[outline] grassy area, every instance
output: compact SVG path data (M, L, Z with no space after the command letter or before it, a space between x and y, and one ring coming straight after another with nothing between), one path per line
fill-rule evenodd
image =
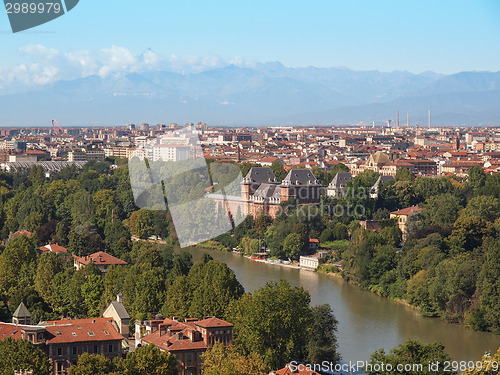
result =
M345 250L348 248L350 242L347 240L336 240L334 241L330 241L319 244L322 249Z
M330 273L340 273L339 269L335 266L330 264L323 264L318 267L317 271L323 273L327 274Z

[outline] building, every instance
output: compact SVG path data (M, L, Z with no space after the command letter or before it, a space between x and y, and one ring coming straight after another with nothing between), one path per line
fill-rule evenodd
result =
M156 161L160 160L163 161L177 161L186 160L192 157L192 153L191 146L182 145L176 144L159 144L152 147L153 156L151 160Z
M23 324L30 325L31 323L31 315L27 308L23 302L21 302L18 307L15 311L12 318L12 323L15 324Z
M74 266L77 270L82 268L86 266L92 261L99 269L104 276L111 265L122 266L126 265L128 263L105 252L100 251L80 258L79 256L73 255L74 261Z
M0 323L0 340L10 337L15 340L23 339L29 341L42 350L48 357L52 365L52 374L57 375L66 374L70 366L77 363L78 356L84 353L102 354L110 358L121 356L121 343L123 338L116 330L111 319L103 318L81 319L43 322L38 325L7 323Z
M332 197L338 197L343 195L346 187L347 182L351 180L352 176L350 172L338 172L330 183L327 188L327 196Z
M116 324L118 330L124 337L128 337L129 331L130 317L123 304L122 293L118 293L116 301L112 301L103 313L103 318L112 318Z
M312 255L304 256L300 256L299 261L299 266L302 268L315 270L319 265L319 259L320 259L326 256L327 252L323 251Z
M394 211L390 213L390 219L397 219L399 229L402 231L403 241L406 241L408 233L409 227L410 218L415 216L423 209L418 206L411 206L413 207L408 207L400 210Z
M304 169L291 169L286 177L280 184L272 171L269 167L252 167L241 183L241 197L212 194L209 195L215 202L217 206L221 205L227 209L232 217L236 216L239 211L243 215L248 215L256 216L261 212L274 218L280 209L280 204L289 200L293 199L297 205L303 205L307 204L316 205L320 203L321 193L321 187L310 170Z
M75 150L68 152L68 162L77 162L100 161L104 161L106 156L104 149L89 149L87 150L86 149L79 151Z
M175 355L178 363L179 371L179 375L201 375L201 356L205 351L216 343L220 343L225 346L232 345L232 333L233 325L215 317L208 317L200 321L196 319L186 319L185 322L179 322L176 316L171 319L165 319L155 326L158 326L153 332L139 339L139 345L153 344L161 350ZM139 329L138 337L141 336L140 332L144 323L140 322L136 324L136 335Z

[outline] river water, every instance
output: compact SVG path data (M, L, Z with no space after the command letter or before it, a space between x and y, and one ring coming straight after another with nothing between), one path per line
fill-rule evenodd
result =
M270 264L256 262L235 254L218 251L213 251L194 247L185 249L193 254L193 261L198 260L204 252L225 263L232 269L247 292L251 292L265 285L266 282L286 279L292 286L301 286L311 294L311 304L315 305L327 303L331 306L338 321L338 336L339 351L344 362L369 360L370 354L382 347L387 351L410 338L415 338L427 343L438 341L444 344L452 359L459 361L479 360L486 350L494 354L500 346L500 336L489 333L472 331L460 325L447 323L439 318L422 317L413 309L391 300L386 299L347 283L340 278L304 270L292 269Z

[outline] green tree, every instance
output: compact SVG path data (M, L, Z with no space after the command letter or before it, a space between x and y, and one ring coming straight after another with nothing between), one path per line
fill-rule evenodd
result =
M69 375L103 375L110 374L114 370L114 366L112 360L103 354L98 355L94 354L84 353L78 357L78 361L76 365L71 366L69 370Z
M423 223L426 225L435 225L443 227L452 227L458 216L458 212L461 208L460 201L457 197L451 194L443 194L436 196L432 196L427 199L422 211Z
M228 320L234 323L234 341L244 355L255 353L261 356L266 364L272 368L280 368L292 359L299 360L304 360L306 356L307 336L312 319L312 313L309 305L310 299L309 293L302 288L293 287L287 282L282 279L279 283L269 282L264 287L257 290L252 294L246 294L239 300L230 304Z
M152 235L154 228L153 215L152 211L141 209L133 213L130 217L130 230L133 235L140 238L145 239Z
M0 291L8 295L10 294L12 288L16 287L20 282L20 275L24 267L25 270L31 269L35 270L36 253L33 240L23 235L22 235L9 241L5 249L1 255L0 253Z
M480 166L474 166L469 169L468 174L468 183L475 189L477 189L485 185L486 177L483 168Z
M40 257L35 278L35 288L43 299L53 306L55 305L55 292L53 282L56 275L63 270L61 259L56 253L48 252Z
M412 172L405 168L399 168L396 173L395 179L397 180L395 181L410 181L410 182L414 181L415 177Z
M16 341L9 337L8 337L1 341L0 342L0 373L3 375L14 375L14 371L19 370L32 370L34 375L49 375L51 367L48 357L38 348L30 342L22 339Z
M128 375L178 375L177 363L174 355L171 355L166 352L161 352L160 349L151 344L145 346L137 348L134 352L128 353L125 360L118 362L119 364L117 368L119 374Z
M272 163L270 167L276 178L279 182L280 182L286 178L287 173L284 168L282 163L281 162L277 160Z
M476 216L488 221L494 222L500 215L500 200L494 197L483 195L478 195L480 196L473 197L468 203L466 207L462 212L462 215L471 216Z
M306 346L307 356L307 361L312 364L321 363L324 361L332 362L336 362L340 360L340 356L337 351L338 347L336 335L337 333L337 321L329 304L327 304L312 307L312 321L308 335L308 341Z
M207 350L202 356L203 363L202 374L205 375L266 375L269 373L268 368L260 356L254 353L245 356L237 352L234 346L224 347L221 343L216 343L213 347Z
M290 259L294 259L298 257L301 251L302 245L303 245L299 234L295 233L291 233L286 237L284 242L283 245L283 250L286 256Z
M99 305L102 294L104 290L102 277L99 275L89 275L81 287L81 291L89 317L99 317L100 313Z
M480 217L476 216L471 216L461 215L454 224L452 233L449 238L449 242L452 248L456 252L471 251L481 245L484 237L491 233L491 225L488 225L487 222Z
M189 310L190 317L202 318L204 316L210 316L225 317L226 309L231 302L240 298L244 294L244 289L237 279L234 273L226 264L216 260L212 260L206 263L202 262L196 263L189 273L188 278L189 282L194 288L192 301Z
M484 318L489 329L494 332L500 335L500 304L497 302L500 301L500 262L498 261L500 258L500 240L488 240L484 246L486 251L485 258L478 279L478 289L480 297L480 307L484 314Z
M423 344L416 340L410 340L392 349L389 354L385 353L384 349L380 349L371 355L370 363L373 367L366 370L367 375L388 375L405 374L409 375L432 374L456 374L456 371L449 370L448 372L442 364L446 361L451 361L450 357L444 350L444 345L439 343ZM429 363L436 363L437 361L441 364L437 370L429 369ZM386 366L384 370L377 369L376 365L383 364ZM409 366L402 371L398 370L397 365ZM393 370L387 370L389 364Z

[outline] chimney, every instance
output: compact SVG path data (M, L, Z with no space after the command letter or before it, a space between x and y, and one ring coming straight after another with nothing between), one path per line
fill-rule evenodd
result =
M178 316L173 316L172 320L177 322L178 320Z
M121 292L117 294L117 302L122 303L123 303L123 299L122 294Z

